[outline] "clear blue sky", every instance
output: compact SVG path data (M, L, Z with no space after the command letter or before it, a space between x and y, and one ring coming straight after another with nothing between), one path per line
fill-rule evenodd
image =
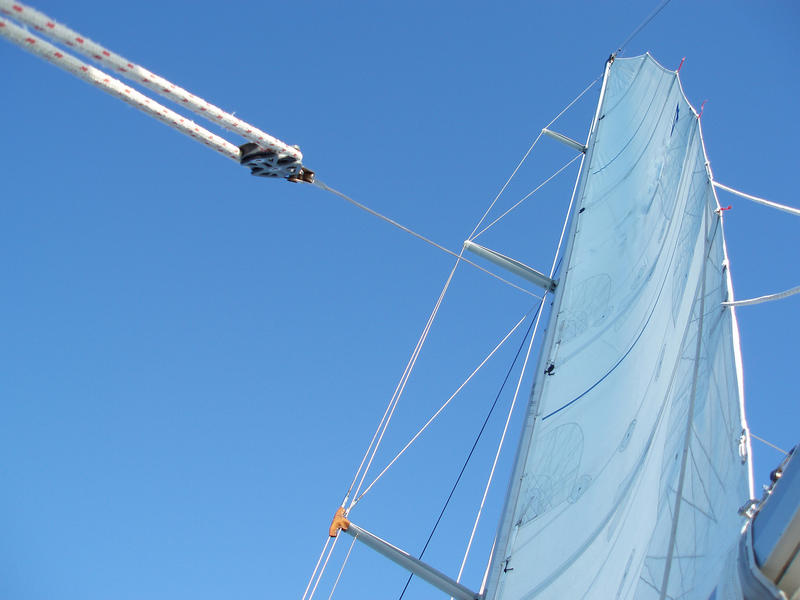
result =
M0 41L2 132L0 136L2 331L0 350L0 597L13 600L300 598L325 538L327 527L452 264L452 258L309 186L251 178L246 170L6 42ZM604 61L656 2L511 2L367 3L61 2L41 0L34 7L302 149L322 180L456 250L542 126L602 71ZM708 155L719 182L796 206L800 9L792 2L674 2L627 47L626 56L648 51L672 69L686 56L681 75L685 92L696 107L708 99L702 119ZM421 442L352 513L354 521L414 553L419 551L519 342L515 338ZM382 466L531 305L529 298L468 267L461 269L376 462ZM740 309L748 419L753 432L786 449L800 439L800 404L797 385L798 296L782 302ZM721 195L722 205L734 205L724 220L736 294L744 299L800 284L797 218ZM487 245L546 271L549 266L575 172L569 171L481 239ZM427 558L448 574L456 574L503 418L495 416ZM335 598L397 598L406 578L398 568L358 547ZM570 157L564 149L542 141L501 202L505 209ZM478 588L505 484L496 486L465 580ZM557 125L565 134L583 140L598 95L595 90ZM754 441L757 489L781 455ZM433 591L414 583L405 598L429 598ZM334 577L345 551L339 547L328 571Z

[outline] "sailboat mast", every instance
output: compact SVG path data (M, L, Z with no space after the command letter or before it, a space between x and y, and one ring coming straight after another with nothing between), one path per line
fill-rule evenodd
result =
M555 347L557 343L558 316L565 286L569 273L570 260L580 211L578 209L572 216L563 260L562 273L558 286L553 293L552 308L536 370L518 447L503 511L501 515L498 531L493 553L490 559L489 578L481 592L487 600L493 600L496 594L501 573L504 571L507 557L507 549L512 538L515 525L513 519L515 513L528 452L537 420L542 387L540 380L550 368ZM614 59L613 54L606 63L598 103L587 137L586 147L573 192L573 206L579 206L582 200L594 149L609 72Z

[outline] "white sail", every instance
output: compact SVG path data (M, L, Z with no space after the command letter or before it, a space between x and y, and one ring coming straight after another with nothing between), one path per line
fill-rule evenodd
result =
M498 600L537 598L739 598L732 562L743 521L736 510L751 496L748 449L744 420L738 334L734 311L721 305L732 296L722 226L701 135L699 119L683 94L678 77L647 55L610 63L587 150L567 266L555 294L553 314L534 389L488 586L488 597Z

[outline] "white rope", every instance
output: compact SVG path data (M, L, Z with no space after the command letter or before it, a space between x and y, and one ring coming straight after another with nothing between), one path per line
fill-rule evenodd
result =
M582 157L582 154L578 154L566 163L554 173L516 203L470 239L472 240L476 239L492 227L534 194L548 183L571 165L577 160Z
M800 286L798 286L782 292L781 292L749 299L743 300L724 302L721 304L724 306L730 306L734 307L758 304L781 299L800 293Z
M86 64L12 22L0 17L0 35L35 55L82 79L167 125L235 161L239 161L240 152L237 146L203 128L126 85L104 72Z
M715 181L711 181L713 185L718 188L738 196L766 206L787 212L796 216L800 216L800 209L780 204L755 196L739 191Z
M29 26L56 41L66 45L88 58L102 65L106 65L130 80L143 85L162 96L190 109L197 114L265 148L290 155L298 160L302 160L302 155L298 149L292 147L200 98L182 88L102 46L36 10L26 5L10 0L0 0L0 11Z
M328 598L328 600L332 600L335 591L341 578L344 569L348 562L351 553L356 542L357 536L354 536L352 540L349 548L342 564L339 571Z
M505 343L509 338L529 316L531 312L528 312L520 319L502 339L486 356L481 362L433 415L428 420L375 478L353 502L353 506L365 496L370 490L422 434L444 410L451 402L492 357Z
M749 432L751 437L778 451L788 456L789 452L766 440L758 436L751 432Z
M536 319L533 332L531 337L524 362L520 373L515 391L507 416L503 430L488 478L470 536L458 574L456 581L460 582L469 554L488 494L504 443L514 408L518 398L519 392L526 370L540 321L540 318L543 311L539 309Z

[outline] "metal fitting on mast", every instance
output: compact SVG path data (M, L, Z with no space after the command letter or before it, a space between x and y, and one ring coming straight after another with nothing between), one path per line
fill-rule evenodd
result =
M249 142L239 146L241 164L250 168L252 175L263 177L281 177L293 182L299 182L314 183L314 172L302 165L301 159L294 156L286 152L280 152L270 149L266 149L253 142ZM293 147L299 150L298 146Z
M335 514L329 529L329 536L333 538L337 537L339 531L347 531L350 526L350 521L346 518L344 507L340 507Z

